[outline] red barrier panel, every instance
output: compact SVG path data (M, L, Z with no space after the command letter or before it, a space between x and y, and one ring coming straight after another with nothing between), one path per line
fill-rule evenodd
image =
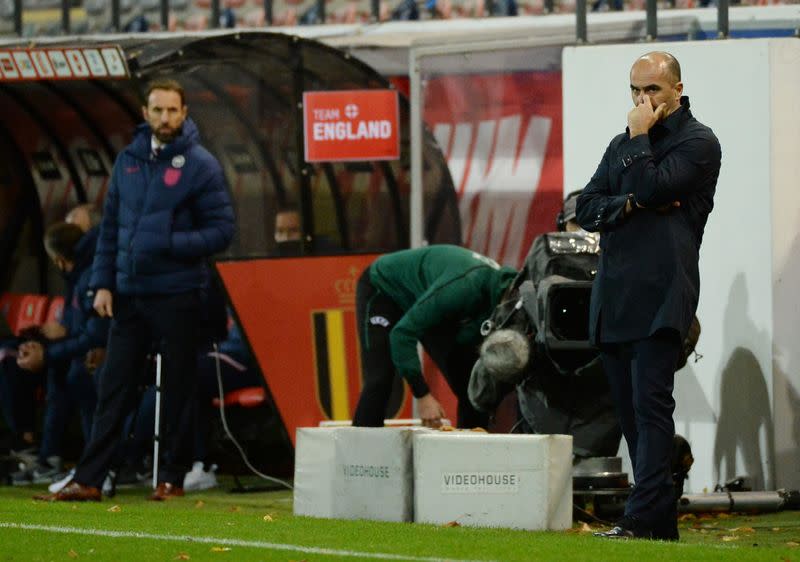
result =
M361 388L361 372L355 314L355 292L356 282L363 269L378 256L372 254L328 257L314 257L217 262L217 268L225 285L238 318L289 434L294 442L296 427L316 426L325 419L343 420L352 418ZM411 413L410 393L405 389L402 401L397 403L393 417L409 418Z

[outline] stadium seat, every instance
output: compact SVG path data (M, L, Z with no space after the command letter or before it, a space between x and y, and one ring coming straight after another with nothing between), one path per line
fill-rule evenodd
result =
M225 407L236 406L247 408L251 408L259 406L264 403L266 396L265 391L263 387L246 387L225 394L224 401ZM212 402L213 406L219 408L220 404L219 398L214 398Z
M64 297L58 296L52 299L49 304L45 318L45 322L60 322L63 316L64 302Z
M21 295L19 309L17 314L16 325L11 322L13 330L17 333L26 328L43 324L46 317L48 304L48 297L44 295L37 295L28 294Z
M17 317L17 313L19 308L19 295L9 293L0 294L0 313L2 313L10 327L14 330L13 319Z
M22 330L31 326L41 325L45 320L47 311L48 297L43 295L5 293L0 298L0 311L5 317L9 326L16 335Z

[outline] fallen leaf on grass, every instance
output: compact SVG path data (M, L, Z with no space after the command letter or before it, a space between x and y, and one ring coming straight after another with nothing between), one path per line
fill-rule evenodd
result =
M781 531L781 528L780 527L774 527L771 529L773 532L777 532Z
M692 513L682 514L678 519L680 521L686 521L693 520L697 519L696 515Z
M241 510L242 509L238 506L233 506L228 509L229 512L240 512Z
M795 547L800 546L800 543L799 543L795 541L789 541L785 543L785 544L790 547Z
M445 527L458 527L462 526L456 521L451 521L443 525Z
M195 508L201 508L205 506L205 502L201 500L198 500L195 505Z
M119 505L115 505L107 509L108 512L115 512L113 513L119 512L121 511L121 507Z
M725 536L721 537L721 540L724 542L728 542L735 541L739 539L739 537L730 535Z
M181 552L173 559L178 560L188 560L190 559L190 555L188 553L184 552Z
M720 519L727 519L732 517L732 515L728 513L724 512L721 512L717 514L717 517Z
M750 527L738 527L730 530L731 532L748 533L754 533L756 532L754 528Z
M79 557L77 556L79 556L77 552L71 549L70 551L69 549L68 555L69 557L74 559Z
M266 522L271 522L275 520L271 517L271 516L267 514L268 515L264 515L263 520Z
M581 533L590 533L594 531L594 530L590 525L585 522L584 521L581 525L580 530Z
M223 552L227 552L231 550L231 548L227 547L222 547L217 546L210 548L211 552L218 552L216 553Z

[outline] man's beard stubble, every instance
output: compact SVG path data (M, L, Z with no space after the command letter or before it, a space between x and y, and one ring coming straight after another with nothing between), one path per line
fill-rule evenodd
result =
M167 127L162 127L154 131L154 135L159 142L163 144L168 144L175 140L182 132L182 126L175 129Z

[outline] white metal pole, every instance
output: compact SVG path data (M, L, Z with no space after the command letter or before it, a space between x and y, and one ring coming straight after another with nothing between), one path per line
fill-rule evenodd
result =
M423 226L424 222L423 193L423 156L422 152L423 142L422 103L422 89L419 59L416 55L416 48L410 50L409 63L410 89L409 93L410 101L410 127L411 173L410 206L409 220L410 224L410 248L422 247L424 241Z
M153 466L152 483L153 490L157 487L158 481L159 456L160 434L160 417L161 395L162 358L160 353L157 353L155 358L156 360L156 379L155 388L156 392L155 411L154 434Z

